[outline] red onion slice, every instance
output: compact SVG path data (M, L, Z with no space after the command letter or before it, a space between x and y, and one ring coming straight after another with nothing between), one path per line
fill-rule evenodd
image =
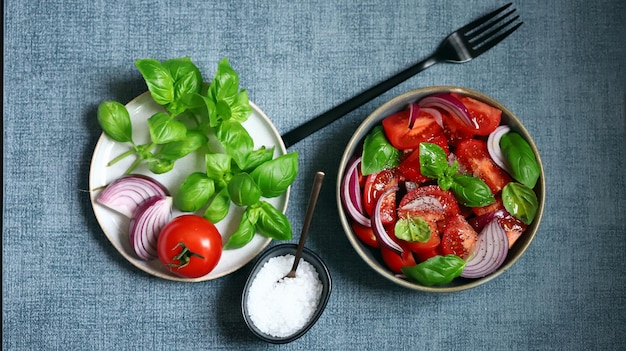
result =
M425 195L427 196L421 196L411 201L400 208L398 210L409 211L422 210L427 211L444 212L443 206L439 200L433 196Z
M168 190L160 183L154 179L144 175L135 174L124 176L112 182L103 189L96 199L98 203L124 215L125 216L131 218L138 207L147 200L153 197L164 197L169 195Z
M364 215L360 185L358 179L358 167L361 162L361 157L357 157L352 163L350 163L344 176L341 192L343 204L349 216L359 224L369 227L371 226L371 220Z
M138 257L144 260L149 260L157 258L157 243L158 237L163 227L171 220L172 198L168 196L163 197L154 197L146 201L138 207L135 214L130 221L130 229L129 236L131 245Z
M390 237L382 223L381 218L381 211L382 203L385 201L386 197L394 193L398 190L398 186L393 186L388 189L381 195L377 201L374 209L372 214L371 225L374 233L378 242L385 247L399 254L403 253L403 248Z
M466 106L460 101L458 99L447 93L440 93L427 96L419 101L418 104L422 107L430 107L443 109L459 120L464 124L477 130L479 127L476 121L472 119Z
M500 141L502 136L510 131L510 127L506 125L499 125L493 132L489 134L488 138L487 143L488 152L494 162L501 168L510 174L510 170L507 164L500 147Z
M411 103L409 106L409 124L408 128L411 129L413 128L415 122L419 115L420 107L419 105L415 103Z
M502 265L508 253L508 239L506 233L499 223L498 219L494 218L481 232L477 242L473 250L471 258L467 262L461 276L467 278L479 278L484 277L492 273Z

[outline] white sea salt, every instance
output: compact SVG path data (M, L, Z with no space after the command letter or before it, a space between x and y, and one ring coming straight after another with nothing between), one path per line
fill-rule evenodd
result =
M287 337L302 329L311 318L320 301L323 286L315 269L309 262L301 259L297 269L295 278L283 278L291 269L295 256L287 253L287 255L270 258L259 271L250 286L248 294L247 305L249 316L256 327L262 332L275 337Z

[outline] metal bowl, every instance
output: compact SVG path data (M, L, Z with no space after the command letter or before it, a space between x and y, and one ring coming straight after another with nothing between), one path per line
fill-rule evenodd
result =
M516 263L528 248L537 233L542 217L545 201L545 183L543 167L539 153L531 136L522 123L508 108L498 101L486 95L476 91L464 88L451 86L436 86L413 90L398 96L385 103L368 116L356 130L347 145L340 163L336 188L336 198L342 225L349 241L361 258L376 272L392 282L404 287L425 292L457 292L481 285L499 276ZM360 241L351 228L350 220L343 207L341 196L341 184L348 163L355 153L359 151L365 137L373 127L381 123L384 118L394 113L405 109L410 103L415 102L428 95L453 92L485 102L502 110L502 119L501 124L506 124L525 138L531 146L541 169L541 173L535 188L539 205L535 219L527 228L526 232L518 239L510 250L505 261L495 272L482 278L476 279L456 278L449 284L442 286L425 286L398 276L388 269L380 258L379 250L371 248Z

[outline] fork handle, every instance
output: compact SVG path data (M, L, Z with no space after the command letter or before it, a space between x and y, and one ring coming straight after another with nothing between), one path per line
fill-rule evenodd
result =
M283 142L287 148L319 130L343 116L379 96L437 62L434 55L411 66L389 78L373 86L344 102L310 120L282 135Z

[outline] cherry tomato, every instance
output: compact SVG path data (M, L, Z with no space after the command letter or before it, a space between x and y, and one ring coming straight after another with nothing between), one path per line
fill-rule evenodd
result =
M508 183L512 181L511 177L503 170L493 162L488 153L486 142L478 139L468 139L459 143L456 150L456 154L459 164L469 171L475 176L483 180L489 187L495 195Z
M376 248L381 247L377 240L372 228L360 224L356 222L352 222L351 225L354 232L359 239L365 244L371 247Z
M448 219L444 225L441 240L441 250L444 255L454 254L466 260L476 242L478 237L477 233L461 214Z
M364 198L363 204L366 212L371 216L376 205L378 199L387 189L398 185L398 178L395 170L382 170L384 171L367 176L363 193ZM383 224L390 224L395 222L396 218L396 198L395 194L390 194L385 200L381 207L381 220Z
M441 128L430 114L420 111L412 126L409 126L410 118L410 110L406 109L383 119L382 124L386 135L390 143L399 150L416 149L420 142L424 141L442 132Z
M465 105L468 110L472 120L478 125L478 129L473 129L473 134L481 136L487 136L497 128L500 124L502 111L499 109L488 104L470 97L465 96L461 96L455 93L450 94L455 97Z
M385 263L390 270L395 273L401 273L401 267L415 266L416 262L411 251L406 246L402 247L405 249L401 255L392 250L381 246L381 250L382 258Z
M159 259L172 272L182 277L193 278L201 277L212 271L220 260L222 252L222 238L215 225L203 217L191 214L187 214L176 217L163 228L158 238L157 248Z
M419 184L431 180L431 179L421 174L419 158L420 152L418 146L416 149L411 151L402 161L398 167L400 174L405 180L414 182ZM449 147L445 136L441 133L425 140L426 142L435 144L439 146L449 155Z

